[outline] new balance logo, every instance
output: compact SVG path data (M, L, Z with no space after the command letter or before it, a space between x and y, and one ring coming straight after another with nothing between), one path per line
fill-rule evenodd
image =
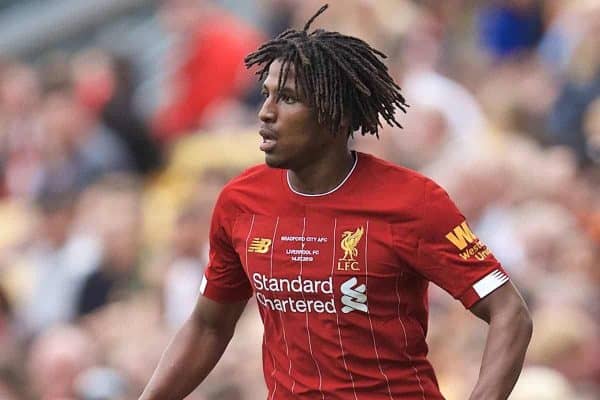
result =
M272 243L272 240L267 238L253 238L253 239L248 248L248 252L253 253L257 253L264 254L268 252Z
M366 289L366 285L364 284L357 286L357 278L354 277L341 284L341 291L343 295L340 302L345 306L341 308L343 313L349 313L356 310L357 311L368 312Z

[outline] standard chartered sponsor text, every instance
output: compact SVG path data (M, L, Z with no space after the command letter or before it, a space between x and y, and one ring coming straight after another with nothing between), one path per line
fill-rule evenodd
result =
M312 280L303 278L299 275L292 279L284 278L271 278L259 273L254 273L253 276L254 285L256 290L270 292L283 292L306 293L318 293L333 294L332 278L330 277L324 280Z
M280 293L285 295L286 293L319 294L333 294L332 277L324 280L313 280L305 279L298 275L294 279L282 278L271 278L259 273L254 273L252 277L256 293L257 301L263 306L277 311L286 312L305 312L328 313L332 314L336 313L335 304L333 298L327 301L310 299L298 299L290 297L284 298L278 297L276 298L270 294Z

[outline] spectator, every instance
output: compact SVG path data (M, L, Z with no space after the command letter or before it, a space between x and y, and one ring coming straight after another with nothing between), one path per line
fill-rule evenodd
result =
M72 67L74 79L75 91L79 100L95 117L100 119L106 126L124 145L136 171L143 175L156 171L161 166L161 154L157 143L150 133L149 129L134 109L133 102L134 86L132 65L127 59L112 56L106 52L98 49L92 49L80 53L74 58Z
M75 383L78 376L96 362L96 350L90 337L82 329L69 325L59 325L45 332L33 342L28 359L28 372L31 384L32 395L42 400L53 400L57 399L76 400L76 388Z
M574 150L581 165L586 165L591 162L587 150L583 124L586 111L593 102L600 97L600 49L597 43L596 33L587 37L581 41L570 61L569 73L560 93L548 117L548 133L555 143L569 146ZM600 33L600 23L595 31Z
M38 178L41 171L43 139L39 116L37 114L40 98L38 76L34 69L24 64L14 63L6 66L0 77L0 166L2 170L2 186L1 191L8 195L27 199L31 198Z
M81 316L93 312L109 303L122 298L138 284L137 279L140 244L140 222L139 195L136 181L126 176L112 176L106 178L101 184L106 203L105 216L106 220L101 229L103 252L99 267L88 276L82 286L77 301L77 315ZM120 215L119 219L111 218L112 215Z
M52 88L46 95L41 111L45 140L44 168L39 184L39 190L66 191L79 191L105 174L115 171L129 170L131 166L131 161L123 144L92 114L85 109L77 100L69 83L63 83L58 87Z
M480 10L479 20L481 41L487 50L494 56L498 58L504 58L534 48L542 37L543 29L542 10L543 2L539 0L502 0L493 2Z
M26 331L35 335L56 324L70 321L75 315L76 296L84 280L97 266L99 254L98 244L93 238L74 230L74 223L76 216L74 208L76 199L72 193L58 193L46 191L39 195L37 202L39 213L39 225L37 229L39 236L35 238L27 254L27 263L31 284L31 290L25 297L25 303L20 315L25 325Z
M206 118L219 107L219 103L232 97L243 95L244 91L251 84L250 77L244 70L243 58L259 44L259 33L232 16L214 6L210 0L164 0L159 15L168 30L174 33L176 42L169 60L172 62L173 76L166 89L167 97L163 106L159 109L154 121L154 126L159 138L167 143L201 126Z
M174 329L179 328L193 310L199 291L200 285L207 259L207 240L204 229L211 219L205 209L201 209L191 206L183 209L178 216L173 229L172 246L172 254L168 263L164 282L164 295L165 317L167 325Z

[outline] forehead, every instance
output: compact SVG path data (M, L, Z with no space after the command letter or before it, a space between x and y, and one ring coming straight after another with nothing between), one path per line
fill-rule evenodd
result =
M264 82L264 85L271 89L271 88L276 89L279 79L280 74L284 72L281 70L282 64L281 60L276 60L272 62L269 68L268 74ZM295 84L295 68L293 64L289 64L289 70L287 76L286 82L282 82L282 88L286 88L294 90L296 89Z

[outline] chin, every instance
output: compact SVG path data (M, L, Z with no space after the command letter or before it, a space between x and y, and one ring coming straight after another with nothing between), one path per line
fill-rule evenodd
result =
M275 156L269 153L265 154L265 161L266 165L272 168L278 168L285 169L287 168L287 164L284 159L283 161L282 159Z

